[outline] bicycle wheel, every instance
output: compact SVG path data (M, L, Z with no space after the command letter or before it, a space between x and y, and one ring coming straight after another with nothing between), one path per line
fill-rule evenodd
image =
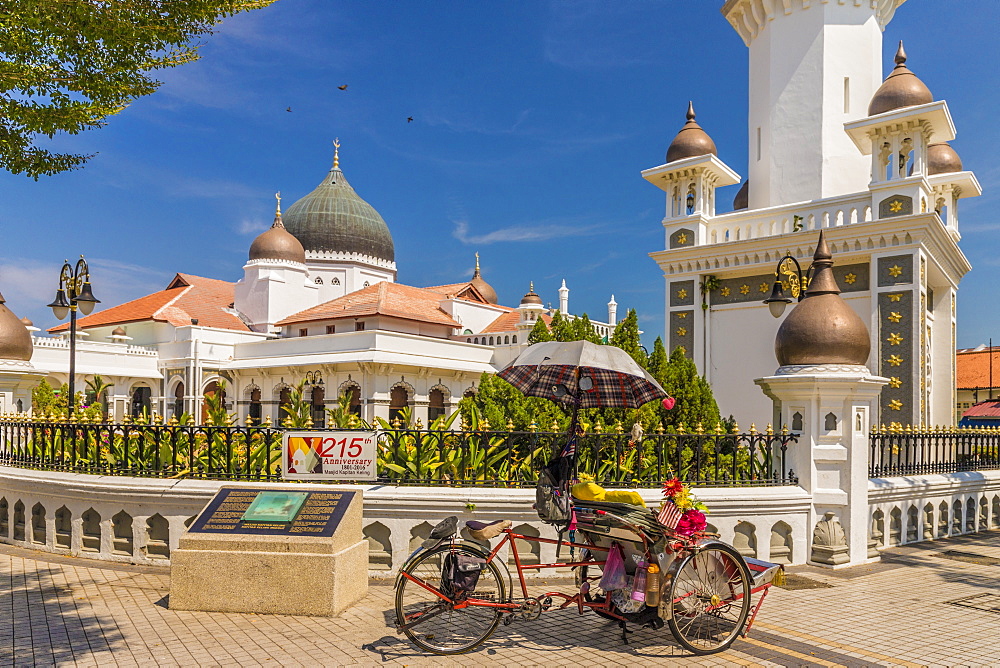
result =
M685 558L671 582L668 595L672 608L668 622L674 637L685 649L699 655L716 653L727 649L743 630L751 605L751 591L749 575L742 557L730 546L723 544L711 544Z
M455 600L447 596L442 589L442 565L444 556L462 554L482 558L486 555L467 546L447 544L436 548L417 558L405 572L417 581L401 575L396 590L395 606L397 622L403 632L417 647L432 653L448 655L465 653L477 647L492 634L501 620L502 612L500 608L473 605L477 601L499 603L506 602L506 585L499 569L493 561L488 562L481 572L474 591L454 597L474 603L456 608Z

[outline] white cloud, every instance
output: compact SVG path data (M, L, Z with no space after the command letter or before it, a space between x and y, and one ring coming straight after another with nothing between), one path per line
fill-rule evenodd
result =
M502 228L480 235L470 235L468 222L464 220L455 220L453 234L454 238L467 245L486 245L499 242L521 242L530 241L534 242L567 237L588 235L595 232L596 226L584 226L560 224L545 224L519 225Z
M238 225L236 229L237 233L243 236L256 236L268 228L269 224L258 219L243 219Z

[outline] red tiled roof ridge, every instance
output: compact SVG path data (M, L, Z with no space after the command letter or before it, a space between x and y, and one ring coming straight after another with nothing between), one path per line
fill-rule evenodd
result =
M323 320L378 315L445 325L452 327L460 327L459 323L440 307L440 293L404 284L382 281L366 288L352 292L337 298L288 316L276 324L280 326ZM396 296L417 302L418 310L408 310L393 302Z
M232 306L232 292L234 284L224 280L197 276L178 272L164 289L86 316L78 321L78 328L91 328L145 321L166 322L175 326L188 325L193 319L206 320L203 325L207 327L244 331L250 329L237 316L227 310ZM70 326L65 323L47 330L54 333L64 331Z

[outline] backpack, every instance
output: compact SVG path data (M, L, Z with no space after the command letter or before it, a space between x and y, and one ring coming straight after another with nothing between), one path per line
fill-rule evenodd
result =
M462 592L470 593L474 591L479 579L481 571L486 568L486 559L462 552L455 553L453 552L446 555L442 564L442 592L451 598Z
M536 501L535 505L538 516L543 522L553 525L561 534L570 524L572 512L568 481L572 465L569 457L558 457L540 470L536 488Z

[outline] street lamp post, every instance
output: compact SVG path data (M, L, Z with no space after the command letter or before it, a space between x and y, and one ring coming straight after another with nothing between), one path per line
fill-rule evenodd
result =
M771 294L763 303L768 305L771 315L776 318L780 317L788 304L795 300L802 301L808 288L810 275L813 269L811 265L804 273L799 262L790 254L786 254L778 263L775 272L775 280ZM785 296L781 276L786 276L791 297Z
M70 316L69 392L68 403L68 418L73 416L75 405L75 364L77 317L77 310L88 316L100 301L94 297L91 289L89 267L82 254L74 267L66 260L60 272L59 284L54 301L49 305L58 321Z

